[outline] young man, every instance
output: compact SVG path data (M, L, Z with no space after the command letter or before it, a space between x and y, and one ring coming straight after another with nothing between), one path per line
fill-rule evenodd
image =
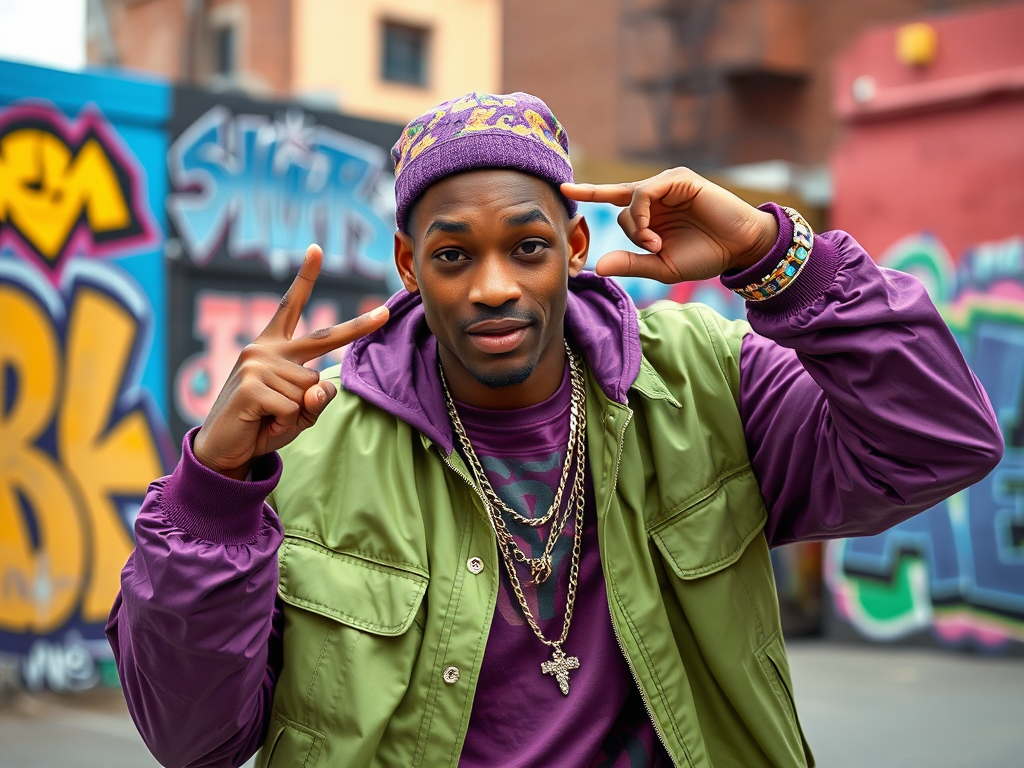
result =
M245 350L205 424L184 440L182 460L172 476L154 482L136 526L137 540L108 629L132 715L154 754L167 765L240 765L262 744L261 766L803 766L813 762L796 717L768 553L771 544L879 532L983 477L1001 456L1001 436L988 401L918 281L880 268L843 232L812 234L799 214L770 205L755 209L684 168L629 185L573 185L566 135L546 106L531 95L470 95L439 106L411 123L395 148L397 209L396 260L406 291L368 315L307 337L291 338L322 258L314 246L266 332ZM597 272L678 281L717 276L748 299L749 323L727 322L704 307L660 304L639 313L616 283L583 270L590 236L576 199L627 205L618 221L644 254L611 253ZM342 368L320 378L302 363L350 342Z

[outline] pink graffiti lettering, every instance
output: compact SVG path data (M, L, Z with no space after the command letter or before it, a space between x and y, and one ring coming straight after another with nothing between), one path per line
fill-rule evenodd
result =
M193 336L202 342L204 349L185 360L176 372L173 390L176 409L182 419L188 423L199 424L204 420L244 346L252 341L267 325L278 307L279 299L271 295L256 294L252 295L204 291L197 295ZM310 304L296 329L296 335L303 335L313 330L332 326L339 321L339 310L334 302L321 301ZM337 352L310 362L310 367L321 369L339 361Z

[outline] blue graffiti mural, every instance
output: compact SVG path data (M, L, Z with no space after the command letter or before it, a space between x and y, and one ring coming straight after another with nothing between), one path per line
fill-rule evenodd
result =
M166 470L171 451L166 424L166 316L162 208L166 187L163 173L171 92L168 85L141 79L61 72L0 61L0 279L0 654L17 657L25 685L63 690L117 683L103 628L119 584L119 573L133 546L132 524L149 483Z
M324 247L324 272L336 275L358 274L393 283L394 196L389 157L382 149L326 127L311 124L308 114L294 108L278 119L255 115L233 115L227 108L217 105L197 120L172 144L167 157L173 191L166 205L189 257L198 265L209 263L224 240L231 259L259 258L277 278L297 269L308 245L314 241Z
M955 269L940 242L925 235L898 242L883 259L884 265L914 273L925 282L991 400L1006 438L1006 453L1001 463L986 479L941 504L879 536L833 543L826 559L826 577L840 615L868 637L881 640L895 639L916 631L931 630L942 643L993 648L1024 639L1024 239L1016 238L980 245L966 254Z

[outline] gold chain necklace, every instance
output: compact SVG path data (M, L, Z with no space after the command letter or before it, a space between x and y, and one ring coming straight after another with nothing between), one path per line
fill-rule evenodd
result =
M585 417L585 398L582 375L577 360L566 343L572 387L570 414L570 436L561 478L552 506L543 517L549 520L559 511L566 481L574 458L577 454L582 458L585 454L584 437L580 437ZM543 551L540 557L532 558L522 551L504 525L496 528L496 533L503 546L507 547L515 560L529 567L531 572L531 582L536 585L543 583L551 575L553 551L563 532L573 506L570 500L554 521ZM529 525L532 519L521 515L504 503L487 480L484 468L473 450L456 410L442 370L440 376L450 417L461 444L468 447L465 451L467 461L488 503L499 512L499 521L507 515L520 522Z
M578 584L585 499L584 487L586 418L583 376L576 358L567 344L572 388L572 403L570 413L570 437L562 480L556 496L560 503L564 481L572 464L575 468L572 486L563 514L557 516L550 531L542 558L529 558L520 550L500 513L501 508L509 509L499 498L488 480L459 417L439 363L440 376L448 413L475 479L485 498L485 509L494 529L513 590L529 626L541 642L552 648L552 659L541 664L541 672L555 678L563 695L569 694L569 671L580 667L578 657L566 655L562 647L568 637ZM573 542L566 607L562 630L558 640L550 640L544 636L528 604L515 568L516 560L529 564L534 583L540 583L552 572L551 555L553 544L560 536L572 512L575 513ZM548 516L554 518L558 508L553 504ZM494 504L491 499L497 499L501 505Z
M544 514L536 517L527 517L506 504L494 490L488 481L483 489L489 500L503 515L510 517L517 522L532 527L540 527L551 521L560 508L579 438L579 421L577 414L582 410L584 399L583 387L572 387L570 414L570 426L567 450L556 492L549 508ZM474 472L484 476L484 471L473 452L470 459L474 464ZM566 346L570 362L570 377L571 381L573 366L576 364L570 349Z

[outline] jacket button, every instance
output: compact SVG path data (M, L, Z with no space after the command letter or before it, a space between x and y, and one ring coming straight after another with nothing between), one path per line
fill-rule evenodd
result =
M451 685L457 682L460 678L460 670L455 666L447 666L443 672L443 679L445 683Z
M470 572L474 574L480 574L484 569L484 564L481 558L477 557L470 557L467 562L467 567Z

